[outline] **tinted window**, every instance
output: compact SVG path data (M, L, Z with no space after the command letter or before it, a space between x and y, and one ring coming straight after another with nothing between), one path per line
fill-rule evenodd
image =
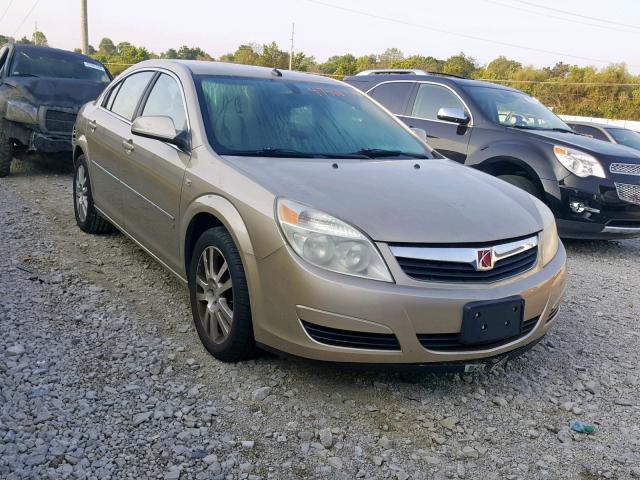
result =
M593 138L606 141L609 141L605 134L598 129L593 127L581 125L574 125L573 130L581 134L586 135Z
M447 107L452 108L459 108L466 111L462 103L457 96L453 94L450 90L442 86L431 84L420 84L412 112L412 116L425 119L433 120L437 120L438 109Z
M388 109L395 114L401 115L405 113L405 108L409 98L413 84L408 82L396 82L394 83L388 83L377 86L369 93L372 97Z
M120 82L108 92L103 102L102 106L110 110L112 109L113 103L122 84L122 82Z
M627 129L621 128L609 128L608 131L614 138L618 143L632 148L640 150L640 135L638 132Z
M10 76L27 76L60 78L86 80L104 83L110 82L110 78L104 66L91 58L51 49L17 49L14 54L11 67Z
M562 120L537 100L521 92L499 88L479 86L465 87L464 88L483 112L485 116L495 123L504 126L525 129L550 130L572 130Z
M393 117L381 109L367 96L348 86L337 83L309 82L256 78L203 76L195 78L209 140L218 153L230 155L257 156L346 156L352 154L358 158L368 156L360 150L380 150L402 152L411 155L430 158L431 154L424 145L399 124ZM388 153L387 157L398 157L402 155Z
M184 105L181 90L177 82L168 75L162 74L155 83L147 100L142 114L146 116L169 116L173 121L177 131L181 131L186 130L186 118Z
M137 106L142 94L153 76L155 72L141 72L128 76L123 82L117 93L115 95L115 99L112 103L110 110L128 120L132 120Z

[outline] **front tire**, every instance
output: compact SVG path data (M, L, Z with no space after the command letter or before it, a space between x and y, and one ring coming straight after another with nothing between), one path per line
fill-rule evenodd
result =
M542 198L539 190L537 187L532 181L525 177L517 175L501 175L496 177L506 182L523 190L537 198L542 200Z
M189 286L192 312L197 332L205 348L217 359L227 362L236 362L253 357L257 349L254 341L250 302L246 278L239 252L232 238L224 227L216 227L205 231L196 243L189 271Z
M3 135L0 134L0 178L7 177L10 173L10 169L14 153L13 143Z
M93 200L91 186L85 156L81 154L75 162L73 188L74 208L76 223L82 231L92 234L101 234L113 231L113 226L99 214L95 207Z

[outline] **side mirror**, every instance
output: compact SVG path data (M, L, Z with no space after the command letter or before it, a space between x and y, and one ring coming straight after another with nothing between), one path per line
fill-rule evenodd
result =
M427 133L424 129L415 127L410 127L411 131L417 136L424 142L427 143Z
M455 107L443 107L438 110L437 118L441 120L457 123L463 125L467 124L470 120L466 113L463 109Z
M131 128L131 133L143 137L162 141L174 145L183 150L188 149L188 141L182 133L177 132L173 121L170 117L164 116L140 116L133 121Z

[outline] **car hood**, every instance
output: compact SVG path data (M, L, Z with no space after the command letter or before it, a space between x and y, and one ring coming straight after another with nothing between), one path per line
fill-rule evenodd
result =
M98 97L107 84L99 82L71 79L47 78L25 77L10 77L5 80L5 84L15 88L20 96L26 100L37 105L57 106L68 108L78 108L84 104Z
M595 139L587 136L570 133L540 130L541 131L525 130L517 130L522 134L535 138L547 141L553 144L559 144L563 146L572 147L594 155L600 158L616 160L621 159L630 160L634 163L640 163L640 152L625 146Z
M295 159L240 157L223 157L236 168L275 195L303 203L335 216L361 229L376 241L399 243L472 243L493 242L533 234L542 230L542 219L533 198L529 194L498 179L448 160L338 160L335 167L332 160L320 159Z

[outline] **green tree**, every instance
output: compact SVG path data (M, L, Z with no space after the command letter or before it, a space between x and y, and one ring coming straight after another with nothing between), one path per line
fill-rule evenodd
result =
M477 69L477 64L475 59L462 53L448 58L444 63L442 72L465 77L471 77Z
M522 64L514 60L507 59L505 56L501 56L490 62L485 68L483 72L480 76L487 79L510 79L518 70L522 69Z
M271 42L273 43L267 45L263 45L262 49L262 53L260 62L262 66L277 68L281 68L283 69L288 68L288 55L285 51L280 50L276 42Z
M106 37L101 39L98 48L98 52L107 56L111 56L117 53L117 49L113 42L110 38Z

